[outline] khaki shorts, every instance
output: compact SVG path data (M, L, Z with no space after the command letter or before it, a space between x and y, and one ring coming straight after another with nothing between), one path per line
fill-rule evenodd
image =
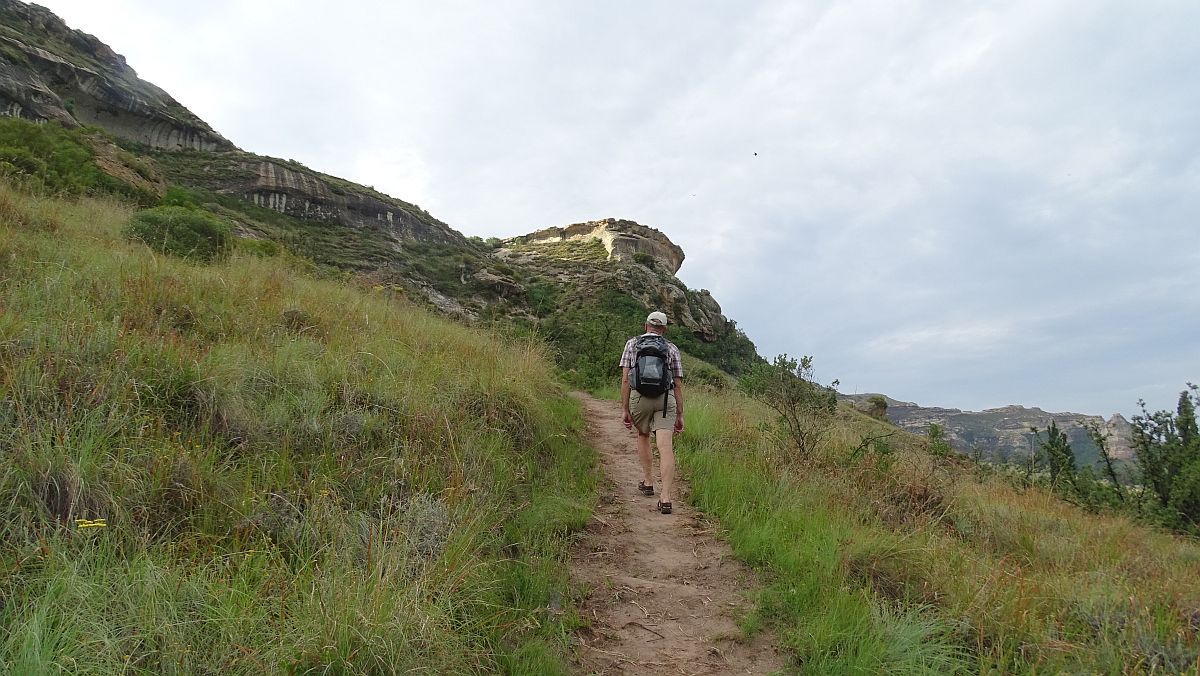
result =
M655 397L645 397L634 389L630 393L630 411L634 427L639 433L644 435L660 429L674 430L677 409L675 395L671 392ZM666 417L663 416L664 395L667 399L666 408Z

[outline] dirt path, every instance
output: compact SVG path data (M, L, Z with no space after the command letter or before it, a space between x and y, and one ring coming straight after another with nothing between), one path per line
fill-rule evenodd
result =
M752 642L742 642L736 621L750 605L743 592L755 585L751 571L735 560L727 544L713 536L713 526L686 504L687 482L677 481L673 515L658 514L655 497L640 496L635 488L641 478L634 435L622 427L619 403L575 394L584 404L589 438L601 457L606 477L596 515L572 556L572 578L589 592L581 610L590 624L575 633L580 645L579 671L588 674L759 674L781 672L787 661L772 648L770 637L758 634Z

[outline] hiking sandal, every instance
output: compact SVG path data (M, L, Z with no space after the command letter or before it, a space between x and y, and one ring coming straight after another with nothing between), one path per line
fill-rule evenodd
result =
M652 485L649 486L645 485L644 481L639 481L638 488L639 492L643 495L648 496L654 495L654 486Z
M658 511L663 514L672 514L672 503L659 501L657 505Z

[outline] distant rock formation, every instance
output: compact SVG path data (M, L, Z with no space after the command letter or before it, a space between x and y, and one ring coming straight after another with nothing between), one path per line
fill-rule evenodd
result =
M620 274L612 274L609 282L647 308L657 308L667 313L672 323L685 327L702 340L710 343L716 341L731 323L722 313L720 306L707 290L691 290L675 276L685 258L683 250L659 230L628 220L608 218L599 220L543 229L530 234L505 240L505 247L496 252L497 257L519 263L522 259L512 253L512 246L524 251L551 250L547 245L563 242L587 243L595 240L603 245L609 260L626 263Z
M1086 426L1095 425L1106 434L1110 452L1115 459L1129 460L1133 457L1131 424L1122 416L1116 413L1107 420L1101 417L1069 412L1051 413L1038 408L1013 405L976 412L950 408L926 407L885 397L888 419L899 427L924 436L932 423L941 426L948 442L960 452L969 453L979 450L987 457L998 460L1027 456L1038 445L1030 430L1035 427L1043 431L1053 422L1066 433L1080 464L1094 464L1099 458L1098 450L1086 431ZM875 394L867 393L843 397L863 406Z
M156 148L206 150L228 150L236 147L159 88L140 79L123 58L93 36L70 28L58 17L45 8L13 0L0 0L0 114L37 121L57 121L68 127L91 124L99 126L118 136Z
M629 220L609 218L600 220L544 229L512 240L534 244L550 242L596 239L603 243L611 259L633 262L637 260L637 254L649 255L673 275L677 273L684 260L684 251L658 230Z

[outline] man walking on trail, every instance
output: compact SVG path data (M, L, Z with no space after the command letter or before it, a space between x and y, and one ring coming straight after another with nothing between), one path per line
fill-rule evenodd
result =
M637 446L644 477L637 489L644 495L654 495L654 485L650 436L653 431L660 458L661 484L658 511L670 515L675 464L672 445L674 434L684 430L682 384L683 372L678 348L664 338L668 322L665 313L654 311L646 318L644 334L630 339L626 344L619 365L622 369L621 393L625 428L637 430Z

